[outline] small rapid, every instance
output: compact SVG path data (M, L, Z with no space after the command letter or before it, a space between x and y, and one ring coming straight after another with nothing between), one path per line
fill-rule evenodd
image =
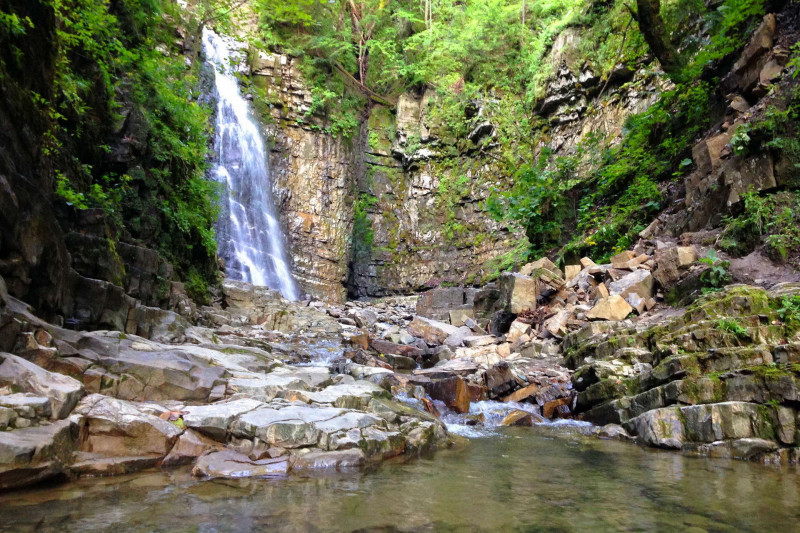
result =
M265 143L257 123L252 116L247 102L242 95L231 64L232 52L224 39L206 27L203 31L203 45L207 60L214 70L217 101L215 149L215 161L209 176L224 186L221 204L221 213L217 228L219 255L226 261L226 277L278 290L287 299L296 300L300 294L291 274L286 246L271 193L271 184Z

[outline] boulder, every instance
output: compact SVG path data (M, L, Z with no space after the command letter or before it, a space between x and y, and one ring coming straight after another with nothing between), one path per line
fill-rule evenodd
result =
M628 268L628 262L636 257L636 253L632 251L624 251L612 257L611 257L610 261L613 268L620 269Z
M369 408L369 412L378 416L390 423L399 423L405 418L415 418L426 421L435 423L439 423L438 419L434 416L427 412L422 411L406 404L393 400L378 398L374 398L370 403Z
M357 327L366 328L370 327L376 323L378 319L377 314L373 311L369 309L353 309L348 312L348 314L355 322Z
M144 338L166 343L186 341L185 332L191 325L186 319L174 312L156 307L138 305L130 309L127 315L124 331L129 334L134 334Z
M680 247L680 245L656 250L655 255L655 259L657 267L653 274L655 278L662 287L668 288L674 285L682 276L682 272L697 260L697 252L694 246Z
M769 13L764 18L762 22L755 31L728 75L721 83L726 92L732 92L739 91L746 92L754 88L760 80L760 73L769 52L773 46L777 24L775 14Z
M425 389L427 393L431 398L444 402L446 406L460 413L465 413L469 412L471 398L469 388L466 382L459 375L446 378L426 384Z
M138 456L147 455L166 456L182 431L177 426L158 417L141 411L133 403L92 393L80 402L75 411L84 417L85 425L83 432L84 439L81 443L81 450L107 456Z
M551 419L562 414L565 410L568 411L571 400L570 398L558 398L547 402L542 405L542 416L546 419Z
M503 307L502 296L501 290L493 286L487 286L477 291L474 298L473 309L476 319L483 320L490 318L494 313Z
M773 441L760 438L743 438L732 441L731 446L732 456L737 459L750 460L755 459L765 454L776 451L779 447L777 443Z
M423 317L444 322L450 322L451 312L467 311L471 311L472 307L471 295L463 288L457 287L440 287L425 292L418 299L416 305L416 314Z
M495 398L507 395L512 390L517 387L517 382L509 364L503 361L496 364L487 370L484 377L487 391L490 398Z
M73 457L78 430L76 420L69 419L56 421L49 425L9 431L0 431L0 490L23 487L63 473Z
M188 428L178 439L166 457L162 461L162 466L168 467L182 465L191 463L197 458L212 450L219 450L223 447L218 443L201 434Z
M0 353L0 384L8 384L27 392L47 397L50 401L52 416L57 419L66 418L80 399L86 393L81 383L72 378L45 370L38 366L12 354Z
M186 426L194 429L218 441L225 441L230 424L237 416L263 406L262 402L252 399L246 398L230 401L220 402L208 405L188 406L184 408L183 420Z
M501 301L505 311L514 314L518 314L524 311L536 309L537 305L537 298L540 289L540 285L539 281L528 276L508 272L501 274L499 280L499 286L501 293Z
M725 184L728 188L727 204L731 205L739 202L741 196L751 190L758 191L770 190L777 187L777 182L774 173L774 167L772 157L769 153L763 153L757 156L744 158L739 156L723 161L722 170Z
M475 317L473 309L468 309L449 310L449 316L450 324L457 327L464 326L469 319L474 319Z
M538 270L543 269L549 272L559 278L564 279L564 272L554 264L547 256L536 261L527 264L520 268L520 273L521 275L536 277L532 275Z
M701 141L694 146L692 151L693 159L700 173L706 174L719 167L721 161L720 155L723 149L729 144L734 132L734 128L728 129L728 131L713 137Z
M612 295L618 295L625 298L630 294L637 294L640 298L644 299L652 297L655 293L654 281L652 274L647 270L641 269L633 272L608 285L608 292Z
M506 340L512 343L516 341L521 337L529 333L531 328L530 324L518 319L512 322L508 332L506 335Z
M620 321L625 319L633 310L625 299L618 295L614 295L599 300L591 310L586 315L587 319L592 320L599 320Z
M471 348L486 346L494 344L497 342L497 338L491 335L472 335L474 336L469 336L464 339L464 345Z
M443 344L448 337L453 334L458 332L459 328L445 323L419 316L415 316L411 323L408 326L408 331L413 335L422 339L429 344L434 345L438 345Z
M567 325L573 314L573 309L563 309L547 319L543 323L543 328L554 337L561 338L568 333Z
M192 471L193 475L199 477L226 477L235 478L259 476L286 476L290 468L288 456L255 460L251 460L248 456L232 450L226 449L207 454L199 458Z
M529 412L520 410L514 410L504 417L500 424L504 426L524 426L531 427L535 421L537 423L543 422L541 418Z
M624 426L627 431L635 435L643 442L651 446L663 448L682 449L685 437L685 433L679 407L667 407L648 411L628 421Z
M569 282L573 279L579 274L583 267L580 265L565 265L565 281Z

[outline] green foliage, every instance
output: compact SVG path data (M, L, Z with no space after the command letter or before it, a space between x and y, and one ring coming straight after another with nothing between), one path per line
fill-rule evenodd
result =
M498 220L506 219L521 223L532 246L531 255L540 255L561 241L565 220L574 213L567 192L578 183L574 176L577 159L573 157L564 157L556 158L553 165L548 165L545 153L536 167L524 166L514 175L514 187L509 191L491 196L487 201L487 212Z
M354 255L367 257L371 254L374 241L374 232L369 215L369 211L374 208L377 202L377 198L368 194L362 193L357 199L354 204L354 225L352 233Z
M201 304L209 304L209 282L195 267L190 268L186 277L185 286L188 295L195 301Z
M217 217L215 185L205 179L207 145L210 110L199 103L199 84L174 41L174 21L181 17L180 7L168 0L47 0L44 4L51 9L55 20L51 46L55 57L51 94L29 93L31 103L47 120L48 128L43 137L42 153L52 163L55 198L68 210L102 208L112 237L136 241L159 250L174 263L179 274L186 277L191 267L209 283L215 283L214 262L216 247L213 227ZM0 10L0 39L24 33L33 26L28 19ZM11 65L1 63L0 72L5 73Z
M779 317L788 327L794 330L800 329L800 295L796 295L792 296L786 296L781 299L780 306L777 311Z
M749 339L749 335L748 330L739 323L736 319L727 318L717 319L715 326L721 330L732 334L741 339Z
M717 8L706 16L706 23L710 30L710 42L699 48L698 52L691 63L685 68L684 79L692 79L701 75L704 68L732 53L745 44L746 31L759 22L764 14L767 0L724 0Z
M719 241L720 248L729 253L737 255L746 255L762 244L770 257L776 261L797 263L798 258L793 256L800 247L800 194L788 191L764 195L751 191L743 195L740 214L725 218L725 226Z
M56 179L56 195L60 197L67 205L72 206L78 209L87 209L86 199L83 193L80 193L74 190L69 180L63 173L56 171L55 177Z
M720 259L714 249L710 249L705 257L698 259L699 262L710 267L701 274L701 280L704 284L704 291L709 288L712 291L720 289L731 281L731 276L729 272L730 262L725 260Z

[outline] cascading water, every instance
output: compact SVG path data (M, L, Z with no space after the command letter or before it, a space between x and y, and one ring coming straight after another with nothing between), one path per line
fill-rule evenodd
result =
M220 256L226 261L226 275L231 278L279 290L284 297L294 300L298 298L298 290L289 268L283 235L277 219L277 214L271 195L271 185L264 140L255 121L251 117L248 104L241 94L231 66L231 50L220 36L206 28L203 32L203 45L207 60L214 69L217 98L216 139L216 161L210 175L225 186L217 232Z

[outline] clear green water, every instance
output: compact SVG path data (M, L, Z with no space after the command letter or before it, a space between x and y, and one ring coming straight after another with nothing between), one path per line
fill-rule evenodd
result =
M634 445L582 436L566 427L509 428L486 438L471 439L467 445L408 463L385 464L370 472L339 473L299 478L200 481L192 479L186 469L148 472L124 477L81 480L75 483L0 495L0 531L221 531L386 531L761 531L792 532L800 530L800 473L794 468L769 467L737 461L702 459L640 448Z

